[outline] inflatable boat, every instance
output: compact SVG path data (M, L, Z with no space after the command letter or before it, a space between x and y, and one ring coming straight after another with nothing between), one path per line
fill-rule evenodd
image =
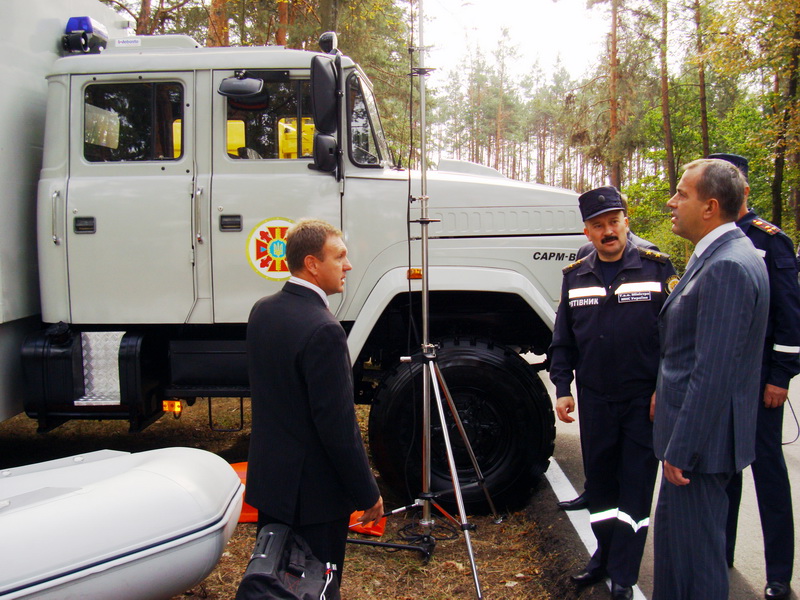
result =
M184 592L212 572L237 524L242 504L243 485L228 463L210 452L189 448L169 448L136 453L106 450L0 471L0 599L96 600L165 600Z

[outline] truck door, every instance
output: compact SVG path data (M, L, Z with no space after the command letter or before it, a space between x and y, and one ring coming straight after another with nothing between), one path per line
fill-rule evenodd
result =
M218 71L214 73L211 197L212 274L215 322L246 322L254 301L280 289L289 275L284 253L286 229L301 217L319 218L341 228L339 184L334 175L310 169L314 128L311 112L309 71L268 70L250 71ZM341 301L341 295L330 296L331 308L334 312Z
M71 314L74 323L184 323L194 303L193 200L193 76L190 72L146 75L73 76L71 87L70 177L67 192L66 233Z

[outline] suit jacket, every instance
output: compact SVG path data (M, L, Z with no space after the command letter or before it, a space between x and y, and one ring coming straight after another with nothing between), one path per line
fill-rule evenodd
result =
M659 317L661 356L658 381L654 427L654 449L657 457L683 470L707 473L730 473L741 470L755 459L756 404L751 400L759 394L760 367L769 305L769 288L766 269L762 260L740 229L727 232L713 242L688 270L664 304Z
M370 468L355 416L352 372L345 332L314 290L287 282L281 292L257 301L251 312L247 329L247 356L252 398L252 422L245 501L258 509L289 524L302 525L326 522L346 517L354 510L371 508L379 498L379 492Z

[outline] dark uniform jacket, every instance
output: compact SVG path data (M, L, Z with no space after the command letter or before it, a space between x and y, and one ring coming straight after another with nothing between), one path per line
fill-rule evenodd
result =
M792 241L780 228L759 218L751 209L736 223L751 241L764 260L769 275L770 297L770 306L762 365L762 378L766 384L771 384L788 390L790 379L800 372L800 288L797 275L797 264Z
M578 389L587 388L597 395L620 401L650 395L655 389L658 370L659 350L657 316L667 296L669 287L677 282L674 269L665 254L642 248L628 243L623 254L621 268L610 286L605 286L596 252L565 267L560 305L558 309L552 343L549 350L551 362L550 377L556 387L557 397L571 395L570 386L575 370Z
M355 417L352 373L345 332L314 290L288 282L280 292L257 301L251 312L247 330L247 351L252 400L252 427L248 463L246 502L271 516L293 525L324 523L347 517L355 509L365 510L373 506L379 498L379 492L370 468Z

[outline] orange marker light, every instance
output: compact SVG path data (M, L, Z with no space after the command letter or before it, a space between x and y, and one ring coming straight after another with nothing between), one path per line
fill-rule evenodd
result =
M169 413L173 413L176 415L180 414L182 410L182 402L179 400L163 400L162 403L162 411Z
M407 272L407 278L410 280L422 280L422 268L410 268Z

